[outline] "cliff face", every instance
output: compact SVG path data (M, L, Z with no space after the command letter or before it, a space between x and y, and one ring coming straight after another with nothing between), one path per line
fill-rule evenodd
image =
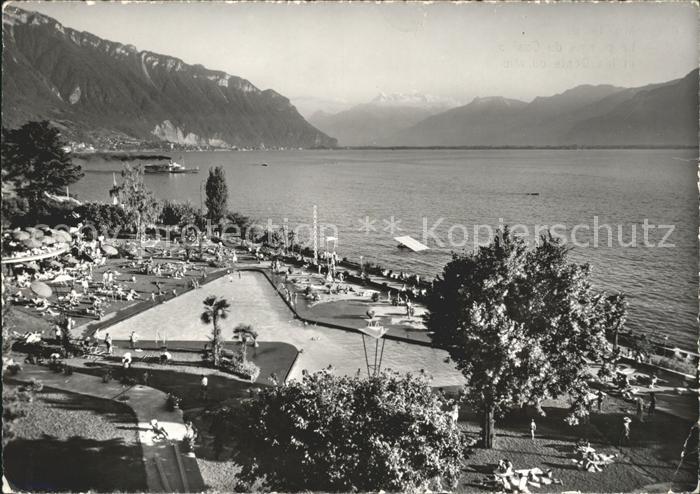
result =
M260 90L245 79L196 65L190 65L177 58L138 50L132 46L110 41L65 27L50 17L9 6L3 9L3 126L16 127L29 120L49 119L74 138L99 143L106 139L118 139L129 142L161 140L184 144L224 147L334 147L336 141L313 127L297 112L288 99L272 90Z

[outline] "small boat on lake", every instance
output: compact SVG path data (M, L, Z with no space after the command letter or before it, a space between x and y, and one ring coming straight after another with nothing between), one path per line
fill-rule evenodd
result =
M195 173L199 173L199 167L192 168L188 168L174 161L169 162L164 164L146 164L144 167L144 172L150 174L172 174Z

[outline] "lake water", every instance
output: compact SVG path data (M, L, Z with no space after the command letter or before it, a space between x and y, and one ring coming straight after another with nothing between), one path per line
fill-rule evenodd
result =
M574 260L592 264L595 284L605 290L627 292L631 304L627 328L646 332L683 348L696 349L697 327L698 210L695 150L456 150L384 151L344 151L224 152L174 154L176 161L202 169L198 175L146 175L146 182L162 198L191 201L200 206L200 188L210 166L224 166L230 194L229 207L264 223L269 219L279 226L287 217L290 229L300 224L311 225L315 205L319 223L336 225L338 239L337 252L344 257L378 263L386 267L432 277L440 271L452 252L474 247L474 225L483 225L476 236L483 241L488 234L485 225L522 224L534 239L534 227L560 224L557 231L588 246L574 246L571 254ZM73 189L82 199L107 201L113 173L123 169L120 161L93 159L83 163L87 174ZM398 250L393 236L410 235L432 248L419 254ZM651 229L645 245L643 228L645 219L649 225L673 225L664 247L658 245L671 227ZM636 228L636 244L624 247L619 241L618 224L624 245L628 245ZM595 221L598 225L598 246L593 246ZM310 228L300 230L300 238L308 238ZM321 236L334 236L333 228L327 228ZM611 239L604 224L612 226Z

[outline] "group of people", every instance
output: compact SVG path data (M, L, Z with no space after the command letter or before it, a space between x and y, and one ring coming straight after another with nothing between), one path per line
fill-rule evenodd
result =
M170 436L168 432L162 424L155 418L150 421L151 429L155 440L170 440ZM198 436L198 433L192 421L187 421L185 424L185 430L183 438L188 446L188 449L193 447L195 441Z
M515 470L511 461L506 458L500 459L497 466L490 481L501 491L516 493L530 493L529 487L538 487L547 486L555 484L562 485L561 481L554 478L551 470L544 471L537 467L533 468Z
M601 472L604 466L612 463L616 455L614 454L597 453L595 449L591 447L590 442L586 441L582 441L577 444L574 451L574 457L572 460L578 468L590 472Z

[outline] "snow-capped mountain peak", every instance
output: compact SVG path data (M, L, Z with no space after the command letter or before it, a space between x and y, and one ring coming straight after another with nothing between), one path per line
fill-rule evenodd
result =
M380 106L400 106L423 107L429 108L436 107L449 108L459 106L461 102L448 98L415 92L413 93L392 93L388 94L381 91L369 104Z

